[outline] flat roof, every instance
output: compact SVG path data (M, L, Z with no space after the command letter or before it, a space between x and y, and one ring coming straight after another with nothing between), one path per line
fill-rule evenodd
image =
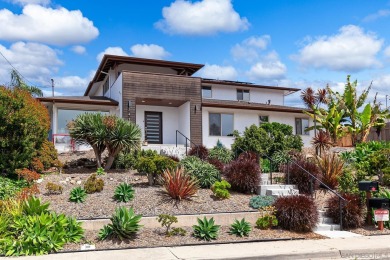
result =
M78 104L103 105L104 106L118 106L119 103L116 101L106 97L96 96L59 96L57 97L41 97L37 98L39 101L44 102L65 103Z

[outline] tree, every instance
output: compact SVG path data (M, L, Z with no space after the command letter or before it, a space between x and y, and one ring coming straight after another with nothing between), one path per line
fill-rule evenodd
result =
M328 103L327 94L327 89L317 89L317 90L316 94L314 91L311 87L307 88L301 92L301 98L307 107L313 111L315 111L319 109L321 104L326 104ZM316 122L317 124L315 112L314 115L314 135L316 135L316 124Z
M43 95L43 93L41 89L35 86L30 86L26 84L22 78L22 77L14 68L11 72L11 80L10 87L13 88L17 88L22 89L28 92L33 96L38 97L42 97Z

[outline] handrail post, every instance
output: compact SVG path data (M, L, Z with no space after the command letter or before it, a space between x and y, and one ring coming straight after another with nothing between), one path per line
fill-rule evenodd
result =
M289 186L290 182L290 163L288 160L287 165L287 183Z
M176 148L178 145L178 131L176 129Z
M186 139L186 157L188 154L188 140L186 137L185 141Z
M343 229L343 219L342 221L343 216L343 212L341 211L343 211L343 207L342 203L343 203L341 199L342 198L339 198L339 202L340 218L340 231L344 230Z
M272 174L273 176L272 165L272 160L268 159L269 163L270 162L269 166L270 164L270 183L272 186L273 182L273 178Z

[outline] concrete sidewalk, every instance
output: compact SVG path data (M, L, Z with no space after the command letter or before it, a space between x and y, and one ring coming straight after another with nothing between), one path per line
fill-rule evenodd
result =
M102 260L111 259L115 260L130 259L134 260L143 259L169 260L186 259L390 259L390 235L384 235L380 236L361 237L313 240L304 240L269 242L242 243L230 244L206 245L171 247L164 247L145 249L112 250L104 251L88 251L84 252L56 254L34 257L21 257L17 259L52 260L52 259L65 260Z

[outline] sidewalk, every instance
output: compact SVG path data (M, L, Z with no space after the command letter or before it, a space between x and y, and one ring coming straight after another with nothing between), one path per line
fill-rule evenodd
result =
M112 250L104 251L89 251L85 252L56 254L34 257L21 257L17 259L40 260L103 260L110 259L115 260L130 259L134 260L143 259L169 260L186 259L390 259L390 235L384 235L380 236L361 237L314 240L305 240L270 242L243 243L233 244L207 245L192 246L164 247L145 249Z

